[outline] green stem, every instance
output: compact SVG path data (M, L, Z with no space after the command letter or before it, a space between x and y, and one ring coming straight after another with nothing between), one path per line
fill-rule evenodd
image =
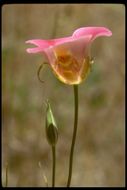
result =
M55 146L56 145L52 146L52 157L53 161L52 168L52 187L55 187L55 175L56 161L56 155Z
M75 108L74 119L75 117L74 122L74 127L72 141L70 154L69 167L69 173L68 178L67 187L70 187L72 175L73 158L74 150L75 143L77 131L78 117L78 85L74 85L73 88L74 86L74 98Z

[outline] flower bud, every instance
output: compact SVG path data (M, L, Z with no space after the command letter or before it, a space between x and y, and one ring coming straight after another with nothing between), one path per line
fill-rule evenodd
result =
M47 105L46 116L46 133L47 139L50 145L54 146L57 142L58 138L58 129L56 124L55 119L53 115L49 101L47 101Z

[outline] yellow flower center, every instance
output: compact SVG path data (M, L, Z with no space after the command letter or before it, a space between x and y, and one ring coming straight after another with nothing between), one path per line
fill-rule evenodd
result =
M61 48L57 48L59 49L55 49L55 51L54 51L56 59L54 64L52 66L55 74L58 78L58 79L67 84L73 85L74 84L79 84L84 79L85 79L90 70L91 67L90 60L89 56L84 58L85 59L81 62L79 62L74 56L76 55L72 55L72 54L69 50Z

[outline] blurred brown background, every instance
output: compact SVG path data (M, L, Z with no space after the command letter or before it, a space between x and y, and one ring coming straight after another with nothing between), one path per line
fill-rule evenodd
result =
M94 186L92 187L102 186L123 187L125 182L124 167L124 151L125 141L124 137L125 127L124 121L125 117L125 111L124 109L125 99L124 95L125 79L125 7L121 4L51 4L23 4L5 5L2 8L2 104L2 115L3 119L2 136L2 176L3 186L5 183L5 168L7 161L9 165L9 186L18 187L42 187L46 186L43 177L43 173L47 176L50 187L51 183L51 151L46 139L45 132L45 107L44 103L47 98L50 100L59 128L59 138L57 146L57 159L56 186L66 186L70 146L73 126L73 88L58 81L47 66L42 72L41 76L45 83L43 84L38 81L37 74L38 67L45 59L39 54L26 54L26 48L30 47L25 41L31 39L44 39L57 38L71 35L76 28L88 26L103 26L109 28L113 33L112 37L99 37L93 44L91 51L95 61L92 71L85 82L82 83L79 88L79 120L78 131L75 150L72 182L72 186ZM38 168L41 161L42 169Z

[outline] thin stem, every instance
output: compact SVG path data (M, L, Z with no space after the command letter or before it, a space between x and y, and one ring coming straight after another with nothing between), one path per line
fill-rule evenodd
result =
M69 173L68 178L67 187L70 187L72 175L73 158L74 150L75 143L77 131L78 117L78 85L74 85L73 88L74 86L74 98L75 108L74 119L75 117L74 121L74 125L73 134L71 148L70 154L69 167Z
M52 157L53 161L52 168L52 187L55 187L55 176L56 162L56 155L55 146L56 145L52 146Z

